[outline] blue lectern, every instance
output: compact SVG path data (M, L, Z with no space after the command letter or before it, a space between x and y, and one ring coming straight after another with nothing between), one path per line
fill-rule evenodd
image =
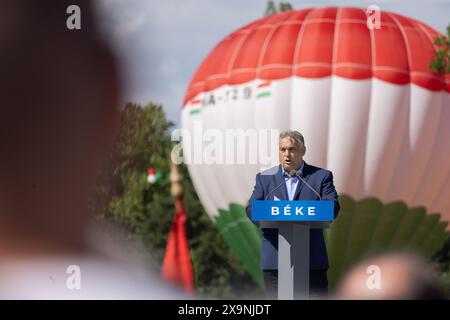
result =
M310 201L284 201L262 200L256 200L252 202L252 221L259 221L261 228L278 228L278 299L309 299L309 268L310 246L309 242L310 238L309 234L311 228L316 229L329 227L330 222L334 221L334 204L332 200Z

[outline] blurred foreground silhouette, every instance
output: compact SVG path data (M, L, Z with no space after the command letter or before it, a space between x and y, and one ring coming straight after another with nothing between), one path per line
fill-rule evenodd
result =
M100 167L109 153L115 130L120 92L120 79L113 54L97 35L90 1L36 1L0 1L0 88L1 92L0 143L2 147L0 165L0 299L159 299L184 298L177 292L160 282L158 275L149 275L138 262L101 253L89 243L88 233L90 221L88 206L92 189ZM66 25L68 6L76 4L81 10L81 30L69 30Z
M342 280L336 291L336 298L357 300L362 299L405 300L420 300L424 299L441 300L446 299L445 293L437 275L428 263L418 256L408 253L392 253L388 254L384 254L374 257L365 259L351 268Z

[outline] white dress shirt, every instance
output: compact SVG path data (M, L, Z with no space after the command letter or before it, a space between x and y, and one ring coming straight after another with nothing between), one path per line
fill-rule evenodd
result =
M299 181L298 177L291 177L293 178L289 179L289 174L285 171L283 167L282 168L283 176L285 179L286 183L286 187L288 196L288 200L293 200L294 195ZM304 165L304 161L302 161L302 163L300 167L300 171L303 171Z

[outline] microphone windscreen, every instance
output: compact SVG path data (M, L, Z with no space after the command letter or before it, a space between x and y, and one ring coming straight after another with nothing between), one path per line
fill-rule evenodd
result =
M290 171L289 176L290 177L294 177L297 173L298 172L294 169Z

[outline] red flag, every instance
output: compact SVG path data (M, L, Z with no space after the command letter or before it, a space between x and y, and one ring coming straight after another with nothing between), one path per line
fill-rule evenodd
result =
M169 234L164 259L163 261L161 274L163 279L183 286L186 291L192 295L194 286L193 281L193 276L188 243L185 226L187 218L187 214L185 210L181 198L176 198L176 212L172 224L172 228Z

